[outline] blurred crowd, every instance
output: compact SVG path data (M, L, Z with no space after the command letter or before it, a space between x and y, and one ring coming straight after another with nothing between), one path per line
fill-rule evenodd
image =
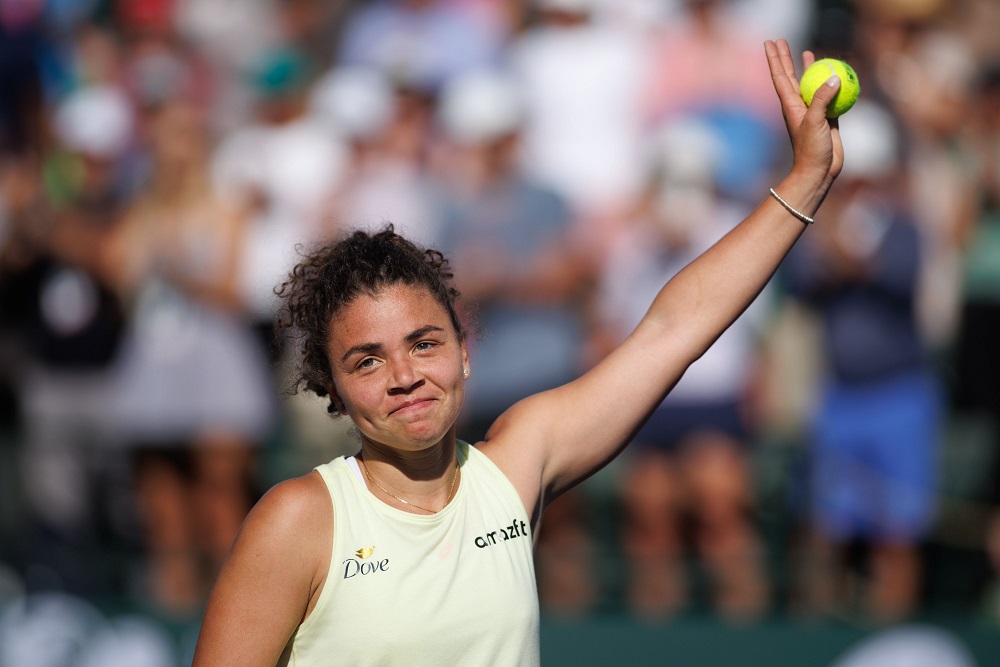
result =
M1000 7L990 0L354 0L0 0L0 665L26 664L18 651L51 624L94 640L78 664L97 665L156 641L183 655L194 638L171 639L132 616L94 631L99 615L126 609L182 626L196 622L215 574L246 512L269 485L357 447L352 432L307 396L288 391L295 340L276 334L276 292L304 247L388 224L450 257L466 308L474 369L459 435L473 442L515 400L579 375L628 335L662 284L747 215L790 166L790 152L763 53L762 41L784 36L795 51L844 58L859 72L862 99L840 121L847 162L819 215L758 301L698 360L616 463L552 505L538 538L538 575L543 612L576 617L613 609L652 622L701 608L730 622L750 623L776 613L889 624L944 608L1000 628L1000 44Z

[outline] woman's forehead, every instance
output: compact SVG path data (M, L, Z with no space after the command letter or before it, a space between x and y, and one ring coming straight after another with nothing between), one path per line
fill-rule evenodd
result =
M452 328L449 315L426 286L400 283L386 286L373 292L363 292L344 305L331 319L331 339L363 332L370 335L376 331L388 336L394 331L410 330L428 325L446 326Z

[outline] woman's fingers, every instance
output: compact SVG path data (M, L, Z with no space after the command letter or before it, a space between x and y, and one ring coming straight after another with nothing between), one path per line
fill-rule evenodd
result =
M803 65L804 69L803 72L811 66L815 61L815 54L811 51L803 51Z
M804 112L805 105L800 96L798 81L795 73L794 66L787 42L783 39L775 41L769 40L765 42L765 50L773 83L787 119L790 112L796 111L793 115L797 117L798 113Z
M776 91L783 104L792 96L798 97L798 93L796 87L793 83L793 78L789 77L787 68L790 63L782 56L779 45L769 40L765 44L765 50L772 80Z
M776 43L777 48L784 71L797 90L798 84L798 78L796 74L794 61L787 41L783 39L779 39Z

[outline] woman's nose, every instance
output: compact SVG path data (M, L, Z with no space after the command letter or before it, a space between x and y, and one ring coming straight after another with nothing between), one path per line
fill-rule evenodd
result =
M421 385L423 381L418 371L410 358L408 356L391 360L391 384L389 388L389 393L407 393L415 389Z

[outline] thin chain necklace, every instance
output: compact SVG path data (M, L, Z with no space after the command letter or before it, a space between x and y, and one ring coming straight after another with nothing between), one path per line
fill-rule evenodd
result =
M368 469L367 463L362 459L362 467L368 480L376 487L384 493L390 496L405 505L419 509L432 514L437 514L440 510L435 510L429 509L408 501L394 494L379 484L371 475ZM456 468L453 477L448 495L445 502L445 507L452 500L455 490L457 481L459 476L460 468L456 460Z

